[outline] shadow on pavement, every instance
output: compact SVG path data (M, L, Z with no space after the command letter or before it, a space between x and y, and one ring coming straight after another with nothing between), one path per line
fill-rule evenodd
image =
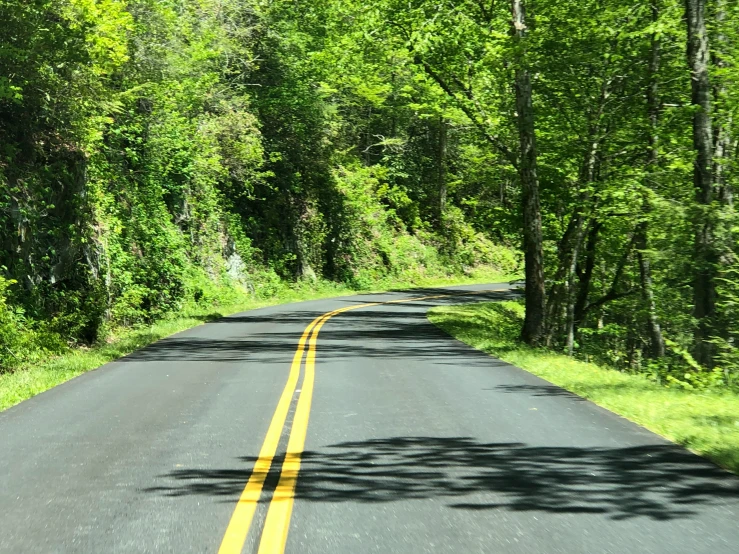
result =
M411 357L423 359L434 359L442 363L445 356L456 363L462 355L471 362L493 366L495 360L454 340L427 320L426 313L433 306L518 298L519 293L512 291L458 295L458 291L442 289L414 290L419 297L433 294L454 294L448 298L387 304L340 314L327 323L321 331L317 359L339 359L343 357L396 358ZM221 325L219 332L212 332L213 337L201 336L176 336L161 340L121 359L120 362L195 361L239 362L281 362L290 363L303 328L325 312L304 310L265 316L257 314L225 317L210 324L213 331ZM372 300L365 296L342 300L346 305L363 304ZM244 331L244 326L234 326L233 333L222 329L234 323L253 324L254 332ZM269 324L270 328L264 331L264 324Z
M708 462L676 446L662 443L631 447L546 447L521 443L484 443L469 437L401 436L336 444L304 453L296 494L299 500L314 502L385 503L417 499L436 499L456 510L496 510L596 514L613 519L646 518L661 520L689 518L711 506L738 506L739 480ZM506 291L382 305L344 313L328 322L321 332L316 360L356 360L362 358L426 359L429 364L450 364L460 371L477 364L491 369L507 365L452 339L425 318L429 306L514 298L518 292ZM244 362L277 361L291 362L298 338L296 331L323 313L306 309L269 316L247 314L218 320L214 338L172 337L127 357L126 361L205 360ZM158 482L143 492L173 497L204 495L234 503L247 483L256 458L244 456L230 467L179 469L158 477ZM580 398L552 385L501 385L493 390L537 396L564 396L580 402ZM269 323L269 329L233 326L234 337L229 335L229 326L233 323ZM346 305L366 303L373 300L365 296L341 300ZM459 292L432 289L413 293L420 296ZM281 461L276 460L267 482L273 483Z
M584 402L588 400L567 390L554 385L530 385L499 385L492 389L484 389L499 391L505 393L516 393L536 397L560 397L579 402Z
M482 443L467 437L439 437L407 436L333 444L320 451L305 451L296 494L297 499L314 502L386 503L414 499L442 499L452 508L468 510L497 510L600 514L618 520L640 517L661 520L689 518L705 506L718 505L739 498L739 480L702 459L673 445L656 445L622 448L535 447L520 443ZM232 501L238 497L250 475L255 458L247 457L239 459L244 467L225 469L181 469L159 477L166 483L144 491L169 496L202 495L220 497Z

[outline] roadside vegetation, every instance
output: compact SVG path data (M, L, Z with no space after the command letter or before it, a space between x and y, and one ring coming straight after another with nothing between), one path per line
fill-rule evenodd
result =
M258 297L239 289L220 290L219 296L182 306L182 308L149 325L141 324L131 327L120 327L109 331L105 339L87 346L71 346L58 342L49 349L41 343L26 342L25 359L19 360L13 371L0 372L0 411L10 407L77 376L175 333L218 319L227 315L277 304L354 294L361 292L378 292L395 288L408 288L467 283L486 283L509 279L511 275L505 275L493 268L481 267L462 275L438 275L434 277L417 277L413 280L387 279L377 283L377 288L361 291L344 285L326 281L310 283L285 284L270 297Z
M0 383L28 383L12 402L155 338L190 325L212 312L226 313L268 303L427 283L441 283L518 272L521 262L513 234L483 225L499 201L478 196L485 179L473 157L438 162L439 144L432 117L434 106L418 111L407 98L389 101L404 86L412 86L412 75L403 75L394 90L361 74L372 70L364 63L353 75L335 73L342 54L325 42L324 6L275 4L237 0L10 0L0 2L0 251ZM447 159L461 155L463 147L452 134ZM40 372L52 357L54 370ZM428 95L425 84L419 87L420 98Z
M656 384L694 391L732 389L739 380L739 225L734 194L739 178L739 4L722 0L549 0L504 2L395 0L0 0L0 331L0 373L7 376L74 349L93 349L130 329L145 329L191 310L281 299L288 290L362 290L467 274L479 267L525 275L525 314L519 335L528 344L646 377Z
M626 370L618 370L594 363L573 359L565 354L530 347L519 340L523 311L522 304L515 302L487 303L437 307L429 311L430 321L462 342L512 364L572 392L645 427L712 460L723 467L739 474L739 391L718 387L695 387L677 383L666 385L657 372L649 374Z

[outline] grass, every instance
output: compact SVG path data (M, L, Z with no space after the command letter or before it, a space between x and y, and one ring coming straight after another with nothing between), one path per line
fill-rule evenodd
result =
M284 287L276 296L260 301L246 295L226 305L193 305L178 313L144 328L118 330L105 342L89 348L76 348L45 362L35 363L14 371L0 374L0 411L8 408L77 376L123 356L165 337L226 315L277 304L368 292L379 292L375 289L358 291L336 283L320 282L313 284L300 284L290 288ZM385 290L429 286L500 281L512 278L492 269L478 268L465 277L454 276L412 280L384 280L375 286Z
M433 308L429 313L430 321L459 340L500 359L508 362L639 424L664 437L712 460L719 465L735 473L739 473L739 395L731 392L694 391L660 386L642 375L626 373L575 360L567 356L540 349L529 348L517 341L523 314L523 307L515 302L485 303Z

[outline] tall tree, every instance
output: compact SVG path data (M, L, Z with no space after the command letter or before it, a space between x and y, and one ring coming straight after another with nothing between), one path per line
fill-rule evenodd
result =
M635 245L637 252L642 293L647 319L650 355L657 358L665 355L665 344L655 305L651 265L649 255L649 215L651 211L650 186L647 181L644 192L642 218L635 230ZM659 86L658 78L661 52L661 40L656 31L651 34L648 67L648 78L646 94L647 102L647 114L649 119L646 176L648 181L656 173L659 160L659 117L660 113ZM660 13L659 0L652 0L651 11L653 25L658 22Z
M691 100L694 107L693 124L693 143L695 154L693 169L693 181L697 206L693 222L694 228L695 270L693 286L694 315L697 321L694 350L696 359L701 363L710 365L713 355L713 347L709 341L714 332L713 321L716 311L716 266L718 262L714 233L715 229L712 210L714 191L713 157L714 151L712 121L711 88L709 74L709 38L706 22L706 0L685 0L685 18L687 25L687 55L691 78Z
M525 317L521 338L528 344L537 345L544 335L545 309L545 285L543 260L542 227L537 168L537 158L531 77L526 54L526 45L527 31L524 0L512 0L512 35L514 40L516 108L520 147L519 172L522 191L523 245L525 260L525 298L526 306Z

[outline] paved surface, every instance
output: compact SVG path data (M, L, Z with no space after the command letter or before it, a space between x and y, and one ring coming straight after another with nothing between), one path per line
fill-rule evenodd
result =
M374 306L340 314L325 323L317 342L316 380L305 448L286 549L290 553L589 553L739 553L739 480L633 424L507 364L488 357L452 339L426 321L429 306L510 296L506 291ZM474 290L475 286L369 295L273 307L237 315L181 333L53 389L0 414L0 553L216 552L258 454L288 375L299 336L313 319L330 310L363 303ZM243 552L256 552L277 471L268 476ZM285 429L278 453L284 452L289 429Z

